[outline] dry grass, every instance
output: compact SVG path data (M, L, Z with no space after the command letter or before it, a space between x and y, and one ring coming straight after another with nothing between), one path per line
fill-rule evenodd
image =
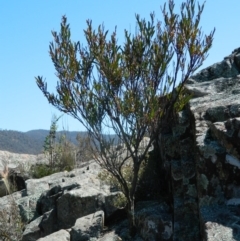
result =
M3 207L0 211L0 240L7 241L20 241L22 238L23 231L24 227L24 225L20 216L18 207L12 195L8 195L8 204Z
M3 170L1 171L0 172L0 177L3 181L5 185L6 189L6 193L9 194L10 194L10 188L8 176L9 176L9 170L6 162L2 163L4 164Z
M11 192L12 189L10 184L9 183L9 171L8 167L6 163L4 163L4 166L2 171L0 171L0 177L4 182L6 189L6 193L9 194L5 197L7 200L4 205L0 207L0 240L5 241L19 241L22 239L22 235L24 227L24 224L19 213L19 209L17 205Z

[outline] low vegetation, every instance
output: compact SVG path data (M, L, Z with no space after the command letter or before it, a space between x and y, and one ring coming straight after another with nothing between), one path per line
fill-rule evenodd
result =
M16 203L12 195L11 194L7 196L8 200L8 202L5 206L0 208L0 240L7 241L20 241L22 237L23 232L25 225L21 218L19 211L18 205Z
M12 194L15 190L14 185L10 184L9 177L9 173L7 164L5 163L3 170L0 172L0 176L3 181L4 181L6 189L6 194L8 195L4 198L6 198L5 205L1 206L0 209L0 240L7 241L20 241L22 237L23 232L25 225L20 215L18 206Z
M77 145L75 145L70 141L68 139L66 133L62 132L62 134L58 136L57 130L58 128L57 123L61 116L56 118L55 114L52 118L51 124L49 132L44 141L43 150L44 148L44 153L48 160L48 164L38 164L33 166L30 170L31 176L34 178L39 178L63 171L71 171L75 167L81 166L81 164L93 158L93 154L95 151L93 147L91 139L86 135L79 133L76 135Z
M71 142L67 140L66 135L62 134L61 136L57 137L57 123L61 116L56 118L55 114L52 118L52 120L49 132L45 139L43 149L44 147L44 153L48 160L49 164L40 164L34 165L30 170L32 178L39 178L63 171L71 171L75 167L76 157L76 148Z

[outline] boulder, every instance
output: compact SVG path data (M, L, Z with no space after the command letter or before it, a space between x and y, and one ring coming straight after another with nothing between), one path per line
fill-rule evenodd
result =
M106 218L118 209L113 206L112 199L120 192L116 192L112 194L104 193L104 192L92 187L85 187L77 190L67 192L59 198L57 202L58 218L59 223L60 227L69 228L73 226L77 218L85 216L98 210L103 210L105 214Z
M39 163L47 163L47 161L46 157L42 154L38 155L20 154L15 153L11 153L7 151L1 151L0 149L0 173L3 173L5 177L4 176L4 179L2 174L0 176L0 197L5 196L7 192L6 191L7 186L6 185L6 179L9 183L9 185L11 189L11 191L18 191L22 190L26 188L25 181L30 178L31 178L31 174L30 170L32 166L36 165Z
M236 225L239 222L236 204L232 201L239 198L240 174L237 170L240 168L240 99L240 76L239 59L240 49L236 49L230 56L226 57L219 65L221 68L217 70L217 65L209 66L207 75L204 74L206 70L201 71L198 75L191 77L196 82L193 84L197 88L206 88L210 90L209 94L201 98L193 98L190 102L190 110L194 116L196 129L196 163L199 204L200 224L202 235L207 240L214 240L214 236L221 240L240 240L240 226ZM214 77L210 74L214 72ZM229 203L234 204L229 207ZM205 75L206 79L201 77Z
M91 239L92 238L99 238L101 234L102 229L104 224L104 212L102 211L97 211L97 212L77 219L74 226L71 229L70 233L71 237L71 241L79 241L79 240L83 241L87 241Z
M33 239L37 240L38 239L46 236L57 231L58 230L57 215L56 210L53 209L48 212L44 213L43 215L35 219L27 225L24 231L22 241L27 241Z
M39 226L40 222L41 224L42 216L41 216L37 218L28 224L25 229L23 235L22 241L36 240L42 237L42 232Z
M200 209L200 220L203 240L211 241L220 240L226 240L231 241L240 240L240 230L239 223L240 225L240 220L239 213L240 215L239 206L219 205L206 205Z
M102 219L104 223L104 217L110 216L116 209L113 205L113 198L120 193L118 192L111 193L109 186L102 185L97 176L101 169L94 161L90 161L88 166L74 170L70 172L62 172L53 174L49 176L38 179L30 179L26 181L26 190L22 194L24 195L18 197L16 201L18 205L22 218L27 224L26 228L23 235L23 240L38 239L57 231L61 229L65 229L72 228L78 219L89 215L98 211L104 212ZM72 230L77 230L76 228Z

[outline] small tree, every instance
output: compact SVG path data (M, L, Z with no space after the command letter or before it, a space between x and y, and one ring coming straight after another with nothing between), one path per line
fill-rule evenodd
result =
M63 134L58 137L57 136L57 130L58 128L57 123L62 116L57 117L53 115L50 128L49 133L46 137L44 143L44 152L49 158L49 162L50 166L49 173L55 172L57 171L61 171L65 169L69 170L73 169L75 163L75 159L74 155L75 149L76 149L74 145L68 141L65 134ZM49 172L45 168L46 172L47 174Z
M169 119L173 111L187 101L183 97L179 105L179 96L183 94L184 85L192 73L202 65L212 44L214 31L204 37L199 24L204 5L196 5L194 0L187 0L180 6L180 14L174 13L174 0L169 0L169 3L162 8L163 20L155 22L154 14L150 14L150 21L147 22L136 15L137 26L135 36L125 30L125 41L122 46L118 44L116 30L109 36L103 25L99 26L97 31L93 30L91 21L87 20L87 28L84 32L87 42L87 47L82 46L80 42L72 42L70 28L67 22L67 18L63 16L61 24L61 30L59 34L53 31L54 42L50 43L50 55L56 69L59 80L56 88L57 94L51 93L47 90L47 84L41 76L36 77L38 86L50 103L61 111L69 114L81 122L86 127L98 153L95 157L96 161L116 178L120 184L128 203L127 207L129 216L131 235L135 230L134 207L134 201L140 167L148 152L157 134ZM131 159L133 173L130 186L126 181L123 174L123 165ZM145 135L149 136L149 142L142 150L139 146ZM116 140L120 145L124 145L124 155L112 146L116 144ZM106 133L113 133L117 138L106 137ZM168 68L172 62L172 71Z
M49 163L51 168L53 168L55 163L56 149L56 139L57 125L58 120L63 116L55 117L57 116L53 115L50 128L49 133L46 137L44 143L44 153L48 155L49 157Z

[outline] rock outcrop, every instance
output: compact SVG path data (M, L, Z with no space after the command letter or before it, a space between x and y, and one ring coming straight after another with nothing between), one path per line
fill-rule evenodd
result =
M107 241L121 240L150 241L158 240L169 241L214 241L219 240L235 241L240 240L240 48L235 50L221 62L206 68L190 78L185 86L192 98L185 108L170 120L168 128L159 134L159 144L160 154L158 160L160 164L163 182L167 191L161 200L139 201L136 205L136 214L137 233L134 239L128 236L128 226L127 219L121 218L122 213L113 206L113 199L120 192L112 192L110 187L102 184L97 177L100 170L99 166L94 162L90 162L88 167L83 167L70 172L57 173L40 179L30 179L25 181L26 189L20 192L13 193L13 197L17 202L22 219L28 223L23 235L23 241L36 240L46 241L51 240L84 240ZM2 197L0 201L0 209L9 208L8 197ZM119 220L109 230L104 229L105 219L109 222ZM147 180L145 184L151 182Z
M184 241L201 240L211 241L216 240L240 240L240 218L239 214L240 196L240 82L240 47L221 62L213 65L201 71L190 79L186 86L187 90L192 94L192 98L189 103L182 112L178 113L178 117L175 122L171 127L171 131L160 136L159 144L163 151L164 155L164 163L170 173L169 178L173 201L173 240L180 240Z
M73 229L70 233L72 238L75 240L81 235L85 236L79 231L79 220L80 218L82 223L84 219L90 219L85 216L92 215L94 218L98 211L102 211L102 221L116 210L112 203L114 196L118 195L118 192L111 193L110 186L102 185L97 176L100 170L100 166L93 161L92 160L87 167L76 169L70 172L57 173L40 179L30 179L26 181L26 196L17 201L21 210L21 214L29 224L27 225L23 235L23 241L27 241L34 237L36 239L44 237L52 233L62 229ZM31 201L31 205L28 205Z
M10 187L5 186L7 185L6 181L8 181L10 186L12 186L17 192L26 188L25 181L30 178L31 178L30 171L31 167L32 167L39 164L45 164L49 162L44 154L37 155L23 154L11 153L7 151L1 151L0 149L0 173L3 172L6 167L7 167L6 180L1 174L0 177L0 197L6 196L7 192L6 190Z

